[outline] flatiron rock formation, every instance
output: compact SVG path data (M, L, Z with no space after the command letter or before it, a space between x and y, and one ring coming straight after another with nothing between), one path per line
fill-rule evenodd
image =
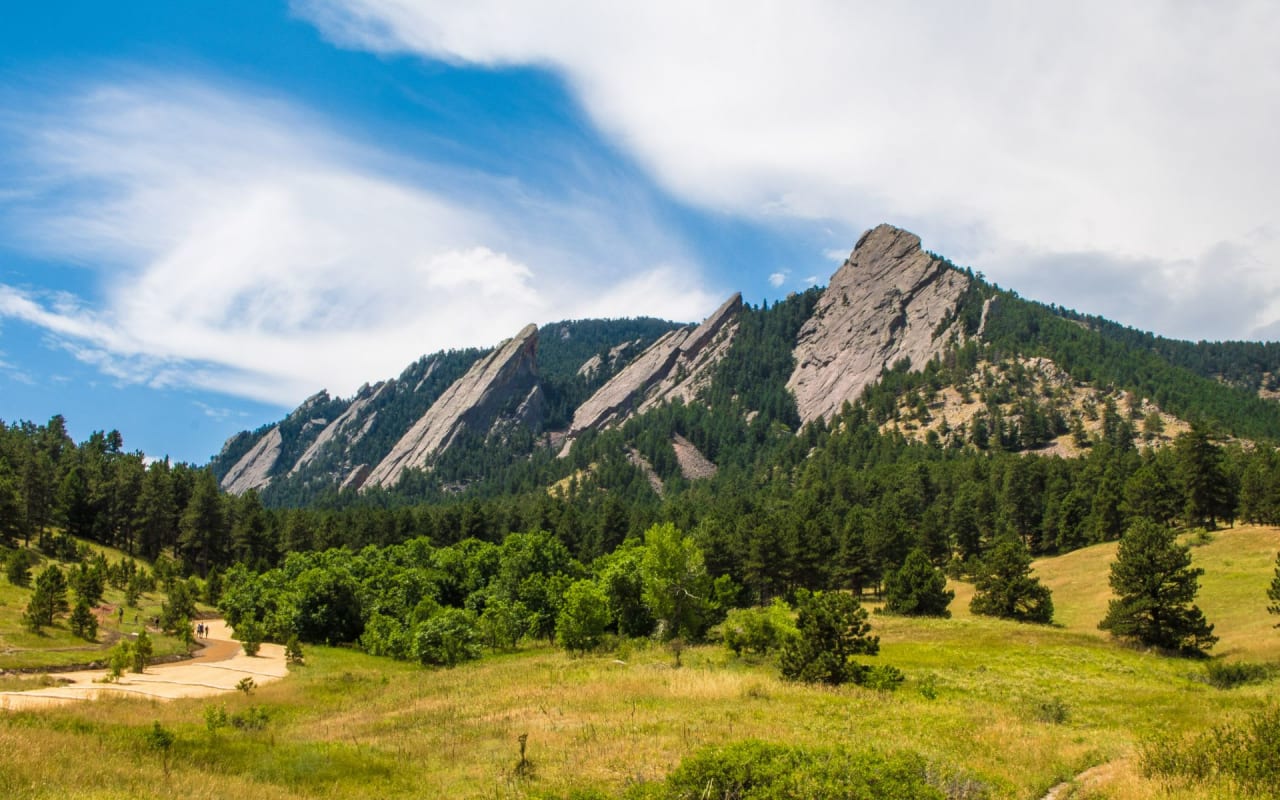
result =
M846 401L855 401L867 385L876 382L884 369L907 357L913 369L919 369L945 348L952 334L951 328L934 333L954 311L970 280L965 275L923 251L918 236L889 225L881 225L863 234L850 256L836 273L798 334L794 353L796 365L787 385L794 393L802 422L823 418L829 420Z
M252 489L264 488L271 481L271 472L280 456L283 439L278 425L273 427L258 440L256 444L237 461L222 479L221 486L223 490L236 495L242 494Z
M576 410L561 455L567 454L573 440L586 430L603 428L622 421L635 413L642 413L666 401L680 398L687 402L712 378L712 368L725 356L737 327L737 318L742 306L741 293L736 293L695 329L679 329L664 335L603 386Z
M394 381L382 381L371 387L367 385L361 388L352 402L333 422L325 426L292 467L289 474L295 474L312 462L328 446L347 449L356 444L366 435L376 419L377 411L368 411L384 391L394 386Z
M500 418L511 397L516 396L537 404L531 396L536 384L537 327L530 323L514 337L499 345L492 353L476 362L464 376L451 385L427 411L402 437L378 465L371 470L363 486L393 487L405 469L428 467L435 456L447 448L465 431L488 432Z

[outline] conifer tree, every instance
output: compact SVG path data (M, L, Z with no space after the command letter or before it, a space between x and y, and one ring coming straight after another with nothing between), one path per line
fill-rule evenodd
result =
M853 596L843 592L802 592L799 601L796 635L789 637L783 646L780 658L781 675L789 680L836 685L848 682L860 683L867 668L851 660L854 655L877 655L879 638L871 634L866 611Z
M1277 554L1275 572L1271 584L1267 592L1267 598L1273 602L1268 607L1268 612L1272 614L1280 615L1280 553ZM1276 627L1280 628L1280 623L1276 623Z
M987 557L984 567L976 581L976 592L970 604L971 611L976 614L1012 619L1028 622L1050 623L1054 614L1050 590L1031 574L1031 556L1017 539L1005 538L995 545Z
M41 627L52 625L55 614L66 612L69 608L66 597L67 589L66 579L59 567L51 564L37 576L33 593L23 617L28 628L33 631L38 631Z
M886 598L885 610L892 613L914 616L929 616L950 617L950 612L947 607L954 597L954 592L946 588L946 576L932 564L923 550L916 548L909 553L900 569L890 574L885 582Z
M1144 519L1138 519L1129 529L1119 543L1116 560L1111 567L1110 584L1117 597L1111 601L1106 616L1098 626L1118 637L1133 639L1144 644L1187 654L1200 654L1217 641L1201 610L1192 603L1198 590L1198 579L1204 570L1191 567L1190 547L1178 545L1173 530Z

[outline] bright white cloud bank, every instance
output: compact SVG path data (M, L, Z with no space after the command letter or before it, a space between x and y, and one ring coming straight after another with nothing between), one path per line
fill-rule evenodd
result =
M33 113L20 120L24 143L14 163L23 204L6 225L34 252L79 262L92 272L93 296L48 295L0 284L0 314L39 326L78 357L125 381L204 388L289 405L322 387L347 395L362 382L395 374L422 353L450 347L493 345L528 323L576 317L651 314L678 319L699 319L722 299L706 293L675 247L647 225L644 210L590 201L576 208L476 175L460 175L419 163L402 163L327 130L324 121L284 104L206 85L137 78L89 92L44 114Z
M365 0L297 0L294 7L339 44L484 65L535 64L560 71L598 124L678 195L705 206L750 215L791 215L842 220L861 228L885 219L918 231L928 247L972 264L1018 290L1176 335L1200 337L1246 336L1280 319L1280 149L1274 146L1280 126L1280 6L1274 3L1098 2L767 2L654 0L646 3Z

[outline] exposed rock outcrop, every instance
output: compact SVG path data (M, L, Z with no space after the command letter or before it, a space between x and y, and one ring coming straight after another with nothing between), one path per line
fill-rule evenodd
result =
M341 415L331 423L325 426L292 467L289 474L297 473L313 461L329 445L348 448L359 442L369 430L376 418L376 411L366 413L370 407L387 388L394 386L394 381L384 381L371 386L365 385L357 393L356 397Z
M561 455L567 454L573 440L584 431L603 428L622 421L635 413L641 413L663 402L680 398L687 402L711 379L712 367L721 360L731 344L742 302L740 293L736 293L695 329L679 329L664 335L603 386L576 410Z
M226 474L221 481L221 488L228 493L239 495L253 489L261 489L270 482L272 471L279 459L283 439L278 425L273 427L257 441Z
M847 260L833 276L811 316L800 329L794 351L796 365L787 385L795 394L800 417L805 423L819 418L830 419L846 400L855 401L867 385L877 380L884 369L905 358L918 370L945 348L952 334L951 329L937 331L956 307L970 280L963 274L923 251L917 235L883 224L864 234Z
M405 469L429 467L433 459L467 430L489 432L513 396L528 399L536 386L536 368L537 328L530 323L514 337L499 345L492 353L473 364L464 376L452 384L415 424L407 431L379 464L371 470L363 485L389 487L396 483Z

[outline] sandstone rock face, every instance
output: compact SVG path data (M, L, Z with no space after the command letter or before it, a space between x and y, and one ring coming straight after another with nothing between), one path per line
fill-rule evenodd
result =
M737 320L742 304L740 293L734 295L700 325L693 329L679 329L664 335L617 374L576 410L561 455L566 455L574 439L586 430L603 428L623 421L635 413L641 413L662 403L679 397L688 402L711 378L712 369L727 352L737 328Z
M239 495L253 489L261 489L271 481L271 472L279 458L283 441L279 426L274 426L226 473L221 482L222 489L229 493Z
M801 328L794 351L796 366L787 384L795 394L801 420L830 419L846 400L855 401L867 385L877 380L884 369L907 357L917 370L945 348L953 330L935 331L954 309L968 285L968 277L922 251L918 236L886 224L864 233L849 258L833 276L809 320Z
M389 487L396 483L405 469L428 467L434 458L467 430L486 432L491 430L510 398L518 396L536 405L536 399L529 398L536 382L537 327L530 323L513 338L499 345L492 353L476 362L463 377L453 383L427 411L402 437L380 463L371 470L363 485Z
M624 342L610 349L606 357L602 358L600 354L593 355L579 367L577 374L582 377L591 378L602 368L607 365L610 370L616 368L619 359L626 355L632 350L638 347L643 340L638 339L632 341Z
M394 381L384 381L371 386L364 386L344 412L323 428L289 471L290 475L297 473L313 461L328 446L348 448L360 441L369 430L376 418L376 411L368 412L369 407L375 402L383 392L394 385Z

